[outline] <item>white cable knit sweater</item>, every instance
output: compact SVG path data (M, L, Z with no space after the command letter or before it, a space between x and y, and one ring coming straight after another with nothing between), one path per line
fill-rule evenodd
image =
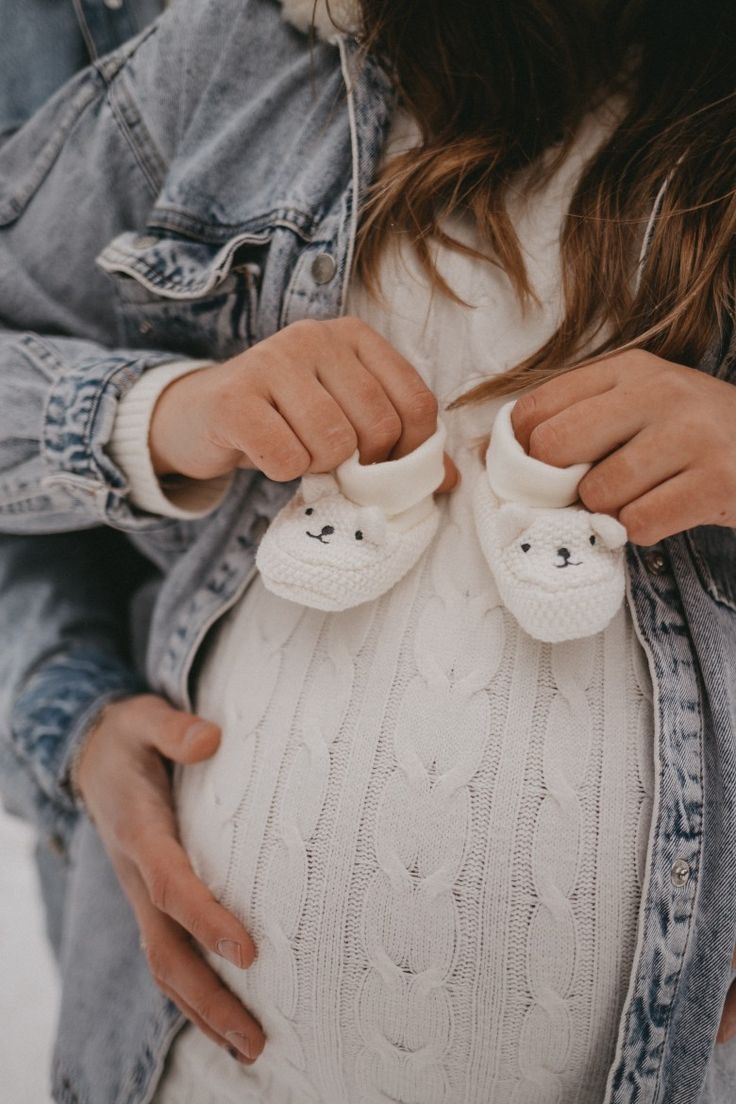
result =
M504 612L474 533L469 490L478 456L472 440L489 426L496 403L447 414L448 447L466 479L442 501L438 535L417 565L383 598L340 613L322 614L268 594L258 578L218 628L201 671L196 707L223 726L223 743L213 759L177 775L181 834L198 873L254 933L260 956L247 973L213 957L211 963L263 1023L269 1042L254 1066L244 1069L190 1025L175 1040L155 1104L601 1104L634 950L653 783L652 687L627 607L620 611L605 631L587 640L551 645L534 641ZM391 311L383 312L354 281L347 308L380 330L423 374L442 402L538 347L559 319L559 227L581 159L598 135L592 124L547 189L526 208L519 197L511 209L542 306L522 316L508 281L498 268L442 250L438 261L449 284L478 308L467 310L429 291L411 253L386 252L381 273ZM397 115L390 149L412 138L409 120ZM472 236L472 228L455 219L451 231Z

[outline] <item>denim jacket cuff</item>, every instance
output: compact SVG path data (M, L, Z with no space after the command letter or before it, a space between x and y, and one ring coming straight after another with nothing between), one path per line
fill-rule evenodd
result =
M107 356L77 363L72 370L58 363L58 355L52 346L36 338L25 338L34 342L34 358L54 362L48 366L54 379L46 401L42 453L47 471L41 482L47 488L62 488L102 522L126 530L140 530L161 524L161 516L137 508L130 498L130 488L125 474L107 451L120 401L147 369L172 362L175 358L171 354L110 352Z
M71 770L79 750L103 708L112 701L149 691L145 680L119 659L92 649L66 652L44 663L29 679L15 700L11 720L11 729L14 751L32 775L40 793L58 807L60 813L73 814L82 810L83 806L71 786Z
M149 446L150 425L157 402L169 385L184 376L210 366L212 361L175 361L146 371L120 402L107 452L127 478L131 502L139 509L165 517L194 520L204 517L221 504L232 482L232 474L205 480L176 476L159 478L155 472Z

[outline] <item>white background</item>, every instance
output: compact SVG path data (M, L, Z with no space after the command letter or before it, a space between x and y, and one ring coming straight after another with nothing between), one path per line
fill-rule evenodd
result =
M50 1104L49 1071L58 1000L58 983L53 956L45 936L42 907L35 868L32 858L34 836L32 830L20 820L5 813L0 804L0 1100L9 1104Z

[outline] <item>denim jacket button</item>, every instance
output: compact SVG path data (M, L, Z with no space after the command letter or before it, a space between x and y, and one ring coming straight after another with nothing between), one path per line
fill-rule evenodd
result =
M660 551L653 551L645 554L643 558L646 569L650 574L657 575L663 574L667 568L667 562L665 557Z
M104 4L108 9L113 10L118 10L123 7L124 0L103 0Z
M686 885L690 878L691 871L690 866L684 859L678 858L673 864L671 870L671 879L673 884L677 887L681 887Z
M316 255L312 262L311 270L313 278L317 284L324 284L329 282L335 274L337 266L335 259L331 254L322 252Z
M134 239L134 243L135 248L143 250L151 248L157 245L159 240L156 236L143 234L138 236Z

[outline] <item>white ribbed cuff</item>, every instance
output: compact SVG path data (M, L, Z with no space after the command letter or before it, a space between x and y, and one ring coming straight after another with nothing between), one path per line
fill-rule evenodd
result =
M515 404L515 400L504 405L496 415L486 456L486 468L489 482L494 493L500 501L517 503L536 508L551 509L563 508L573 504L578 498L578 485L592 465L588 463L581 463L562 468L547 464L528 455L515 437L511 420L511 413Z
M223 500L233 477L229 475L201 481L182 476L166 477L166 481L160 482L153 466L149 448L149 430L154 408L161 394L170 383L194 371L211 366L211 361L175 361L147 370L119 403L112 434L107 449L112 459L124 473L129 485L130 501L138 508L160 516L183 519L194 519L206 516Z
M438 427L433 435L410 453L399 459L364 465L360 463L358 450L335 470L335 477L343 495L354 503L361 506L379 506L388 517L398 515L430 496L443 481L445 472L444 463L444 447L446 439L446 430L442 422L438 422Z

